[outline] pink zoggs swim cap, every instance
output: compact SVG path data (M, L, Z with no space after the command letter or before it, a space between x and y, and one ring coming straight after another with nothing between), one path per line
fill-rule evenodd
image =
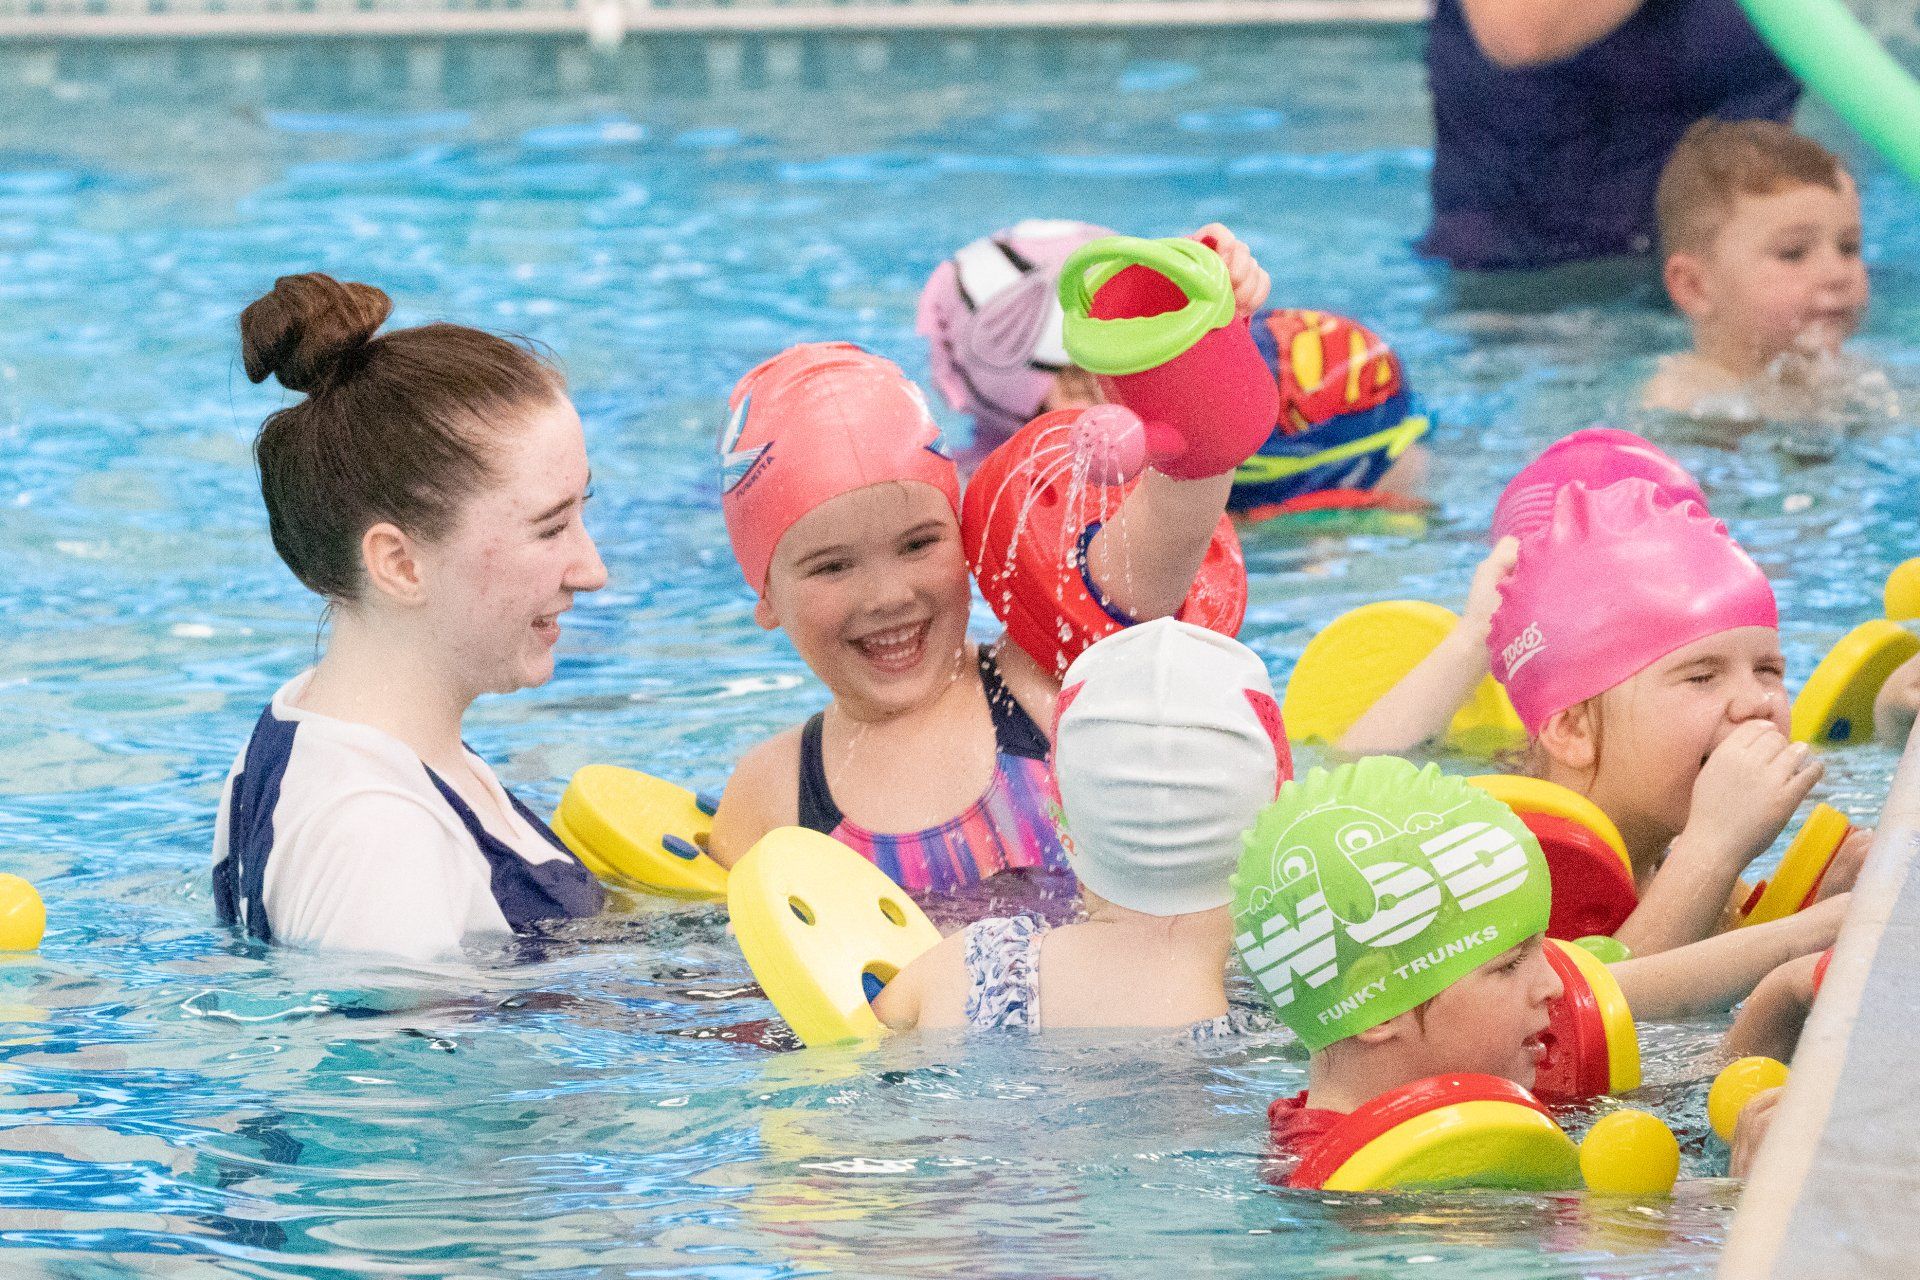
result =
M1628 478L1595 491L1576 481L1559 490L1548 526L1522 538L1516 568L1502 585L1488 640L1492 672L1506 689L1529 735L1537 736L1551 715L1617 686L1660 659L1700 639L1744 626L1778 627L1777 603L1766 576L1719 522L1694 501L1666 504L1654 482Z
M722 470L722 510L734 552L750 586L764 594L769 566L780 537L799 519L831 498L870 485L894 481L927 483L940 490L958 516L959 477L921 392L894 363L847 343L811 343L794 346L754 368L737 383L729 400L731 416L719 442Z
M1551 444L1517 474L1501 494L1492 517L1489 540L1495 542L1508 535L1524 537L1547 526L1553 514L1556 495L1564 485L1578 481L1595 491L1622 479L1637 478L1653 482L1666 504L1691 499L1707 510L1706 498L1693 477L1666 453L1636 433L1616 428L1598 427L1576 431Z
M1057 294L1058 270L1075 248L1112 232L1090 224L1070 221L1028 220L964 246L934 271L921 293L916 330L929 341L934 383L951 406L976 418L977 444L991 445L1007 437L1040 412L1055 375L1072 365L1061 339L1063 317Z

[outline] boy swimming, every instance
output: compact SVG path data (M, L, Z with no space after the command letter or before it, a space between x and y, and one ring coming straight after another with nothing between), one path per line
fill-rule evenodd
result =
M1789 397L1788 408L1809 408L1821 397L1813 375L1836 356L1860 324L1869 296L1857 186L1835 155L1786 126L1763 120L1732 122L1705 120L1690 128L1663 170L1656 199L1667 292L1692 329L1693 349L1666 359L1642 392L1646 407L1685 413L1711 412L1716 401L1745 392L1765 377L1780 385L1767 388Z

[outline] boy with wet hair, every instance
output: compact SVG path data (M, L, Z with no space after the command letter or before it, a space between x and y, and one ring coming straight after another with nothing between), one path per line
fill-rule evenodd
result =
M1859 325L1870 292L1861 253L1862 232L1859 191L1837 156L1787 126L1764 120L1704 120L1687 131L1666 164L1655 196L1667 292L1693 330L1693 348L1665 360L1642 394L1646 407L1692 413L1713 397L1737 393L1767 374L1786 384L1807 382L1823 357L1830 360ZM1805 358L1797 370L1779 359L1791 353Z

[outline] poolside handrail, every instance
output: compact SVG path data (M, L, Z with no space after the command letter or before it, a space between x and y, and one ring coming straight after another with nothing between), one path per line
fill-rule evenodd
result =
M256 40L326 37L576 36L610 46L630 35L794 35L1073 29L1093 30L1318 24L1410 24L1426 20L1430 0L424 0L0 0L0 42L70 39L166 39L199 37Z
M1721 1280L1748 1280L1777 1274L1799 1218L1815 1160L1826 1138L1842 1075L1880 945L1890 924L1920 930L1920 919L1898 918L1904 890L1920 849L1920 723L1908 739L1879 820L1874 843L1859 878L1818 999L1802 1033L1786 1090L1747 1184L1720 1265ZM1861 1275L1860 1259L1847 1254L1845 1232L1820 1232L1823 1250L1830 1250L1834 1275ZM1885 1034L1906 1035L1908 1028L1879 1028ZM1918 895L1906 904L1909 915L1920 902Z

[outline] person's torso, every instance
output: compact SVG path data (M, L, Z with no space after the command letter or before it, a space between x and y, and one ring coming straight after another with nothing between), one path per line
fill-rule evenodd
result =
M501 785L483 761L469 753L470 769L508 821L488 826L460 795L403 744L376 729L298 710L294 704L307 676L285 685L259 719L229 778L216 829L214 886L217 915L258 940L327 945L331 936L354 936L354 921L341 918L343 906L379 886L343 881L339 858L328 857L346 838L359 847L379 842L382 832L341 828L356 799L370 797L421 818L398 855L430 864L437 900L408 905L462 936L517 932L541 920L595 914L605 900L599 885L537 816ZM377 875L381 860L376 849L363 865Z
M1537 266L1649 251L1654 247L1653 193L1666 158L1687 128L1698 119L1787 118L1799 94L1798 83L1761 40L1734 0L1650 0L1614 33L1568 59L1536 67L1506 70L1492 63L1475 43L1459 0L1439 0L1430 26L1426 60L1434 106L1433 224L1418 248L1459 267L1493 269Z
M977 883L1004 870L1041 868L1064 869L1067 863L1052 814L1048 779L1048 741L1003 683L989 655L980 655L981 676L993 722L995 761L986 789L962 811L947 821L910 832L876 832L848 819L836 803L827 782L823 750L824 712L808 720L800 742L798 825L830 835L861 854L909 891L943 891Z

